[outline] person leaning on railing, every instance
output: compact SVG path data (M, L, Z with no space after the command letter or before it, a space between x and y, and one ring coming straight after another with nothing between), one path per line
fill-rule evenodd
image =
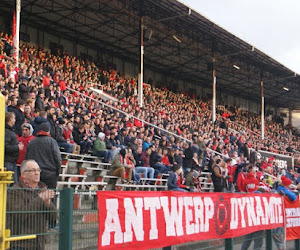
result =
M53 190L49 190L43 182L40 182L40 175L41 169L35 160L24 160L21 165L21 173L20 182L16 184L8 191L7 200L7 223L8 227L11 231L11 235L17 236L24 235L39 234L36 239L31 240L11 242L11 250L15 249L30 250L37 249L41 250L45 249L45 244L46 238L43 234L47 232L48 225L48 221L52 221L56 219L57 215L56 207L54 205L51 201L55 194Z

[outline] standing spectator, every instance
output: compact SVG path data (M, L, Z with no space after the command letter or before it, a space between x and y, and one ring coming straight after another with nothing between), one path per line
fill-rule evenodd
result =
M25 105L25 101L20 99L17 104L16 110L15 108L14 111L16 120L15 125L15 130L19 137L20 136L22 135L22 131L21 126L24 122L25 120L24 111Z
M33 129L31 125L27 123L24 123L22 126L22 136L18 138L19 143L21 143L24 145L23 149L19 151L19 157L17 161L17 165L20 166L23 161L25 158L27 147L30 141L34 139L35 137L31 134L33 133ZM21 173L19 172L19 176ZM19 170L19 166L18 168L18 170Z
M259 182L255 176L256 175L252 172L249 172L245 180L244 181L244 190L245 190L249 193L253 193L255 190L256 192L259 185Z
M246 192L246 191L245 187L244 182L246 178L248 171L246 167L242 168L242 170L238 175L237 179L236 188L238 192Z
M42 111L46 110L45 109L44 99L45 97L45 93L43 89L40 89L38 92L38 93L35 104L35 109Z
M47 119L47 112L45 111L40 111L39 114L40 115L36 117L32 123L31 121L32 128L33 126L33 135L36 136L36 135L39 130L40 125L44 123L46 123L49 127L50 129L50 124Z
M278 194L286 196L290 201L296 201L297 199L297 195L289 189L289 188L292 183L292 181L288 178L286 176L282 176L281 179L281 183L278 185L277 190ZM284 246L285 237L284 232L284 227L280 227L272 230L273 232L273 238L276 245L279 250L281 250L285 249Z
M46 234L48 227L48 221L55 220L57 215L56 208L51 200L54 196L54 190L48 190L46 185L40 181L40 169L38 164L33 160L25 160L21 166L21 175L20 182L14 185L13 188L8 191L7 200L7 210L13 213L8 213L7 220L8 227L13 235L19 235L38 234L36 239L21 241L14 241L10 243L11 249L38 249L42 250L45 249L46 239Z
M25 122L27 123L31 123L34 119L33 112L32 114L31 106L28 104L26 104L24 108L24 114Z
M54 117L55 113L55 108L52 106L47 106L45 109L45 110L47 113L47 119L50 125L50 134L52 138L56 138L56 125Z
M193 153L194 153L191 146L187 143L185 141L184 146L184 150L183 167L184 171L190 171L190 170L192 166L193 157Z
M39 131L36 138L31 141L28 146L25 158L28 159L33 159L37 162L41 169L41 181L45 183L49 188L54 189L56 188L58 176L60 172L61 164L61 157L59 149L57 143L50 135L50 130L49 126L45 123L44 123L39 126Z
M246 250L248 249L250 245L252 240L254 240L254 244L253 249L257 249L258 250L262 248L263 242L263 231L257 231L246 235L245 238L245 239L241 247L241 250ZM257 191L257 186L259 183L258 181L255 177L253 172L249 172L247 177L245 180L245 187L248 193L258 192ZM263 188L262 191L264 191Z
M19 151L23 150L24 149L24 145L22 143L18 143L18 141L15 132L13 131L13 127L15 123L15 114L11 112L7 112L5 115L5 148L4 163L4 167L5 165L7 171L12 171L14 172L13 177L14 183L17 183L19 178L18 173L16 162L17 162L19 155Z
M223 175L221 167L222 161L221 159L217 159L213 164L212 169L212 178L214 186L214 192L222 192L223 190Z
M290 201L295 201L297 198L296 194L292 191L289 188L293 182L288 178L286 176L282 176L281 179L281 183L278 185L277 190L278 193L281 194L285 195Z

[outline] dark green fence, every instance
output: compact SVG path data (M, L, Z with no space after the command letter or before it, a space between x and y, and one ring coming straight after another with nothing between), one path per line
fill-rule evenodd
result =
M42 190L22 189L14 189L10 188L8 191L8 203L11 202L7 207L7 228L11 229L12 236L17 236L33 234L37 234L37 239L11 243L11 247L21 247L22 250L58 250L80 249L88 250L97 249L98 239L98 215L96 195L96 191L77 190L71 189L55 190L56 194L54 199L52 199L53 206L44 206L37 194ZM253 249L254 242L262 242L262 249L272 250L277 249L277 245L282 239L281 246L285 249L291 249L300 250L299 240L284 242L284 229L278 229L265 231L232 239L217 239L206 241L192 242L165 248L174 250L209 249L219 250L224 249L229 250L242 249L242 245L249 239L252 239L250 249Z

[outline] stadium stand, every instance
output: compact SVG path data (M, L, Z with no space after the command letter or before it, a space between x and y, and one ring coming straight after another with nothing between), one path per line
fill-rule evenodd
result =
M216 123L211 122L210 100L193 99L181 93L173 93L164 88L155 88L149 85L144 84L144 105L142 109L138 107L136 92L137 84L135 79L124 78L112 69L96 65L92 62L67 55L62 52L55 55L25 44L21 46L20 66L18 68L12 63L4 44L11 43L11 37L2 33L1 44L1 91L7 98L7 110L19 114L16 118L18 124L22 121L35 125L42 116L51 125L52 137L58 141L72 145L73 151L80 146L80 154L62 152L63 161L61 178L68 178L68 181L60 180L58 184L70 186L70 181L75 186L80 187L79 182L89 183L90 177L90 185L104 185L111 183L110 163L103 163L103 158L93 156L93 145L100 133L105 134L103 151L110 152L113 156L117 155L121 147L131 149L136 156L137 147L142 147L144 156L146 148L151 147L151 154L148 160L151 167L155 167L155 176L166 173L171 170L173 165L178 163L182 165L186 174L191 168L198 172L198 182L202 191L210 191L214 188L209 174L202 175L201 171L208 167L216 153L228 158L232 158L237 154L235 162L238 166L234 179L236 183L237 175L241 169L250 160L249 149L266 151L296 156L299 151L299 142L298 137L291 128L283 126L282 120L275 116L273 120L266 120L266 139L262 140L260 134L260 116L249 112L240 110L234 106L218 106ZM118 183L118 179L114 187L135 189L144 188L144 184L138 183L133 187L134 183ZM100 89L120 102L110 100L103 101L91 88ZM282 172L271 160L268 166L272 168L272 175ZM26 102L26 113L24 108L17 105L16 100L22 100ZM294 178L298 179L298 173L285 171ZM165 185L154 185L153 189L165 188ZM96 179L109 181L96 183ZM128 157L126 165L131 162ZM262 163L257 162L260 169ZM142 182L147 178L142 176ZM42 111L46 110L46 116Z

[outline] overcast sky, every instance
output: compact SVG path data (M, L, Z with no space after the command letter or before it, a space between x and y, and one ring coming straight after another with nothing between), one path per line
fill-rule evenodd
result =
M300 65L299 61L300 55L300 0L208 0L180 0L184 3L199 13L228 31L233 34L262 51L290 69L300 74Z

